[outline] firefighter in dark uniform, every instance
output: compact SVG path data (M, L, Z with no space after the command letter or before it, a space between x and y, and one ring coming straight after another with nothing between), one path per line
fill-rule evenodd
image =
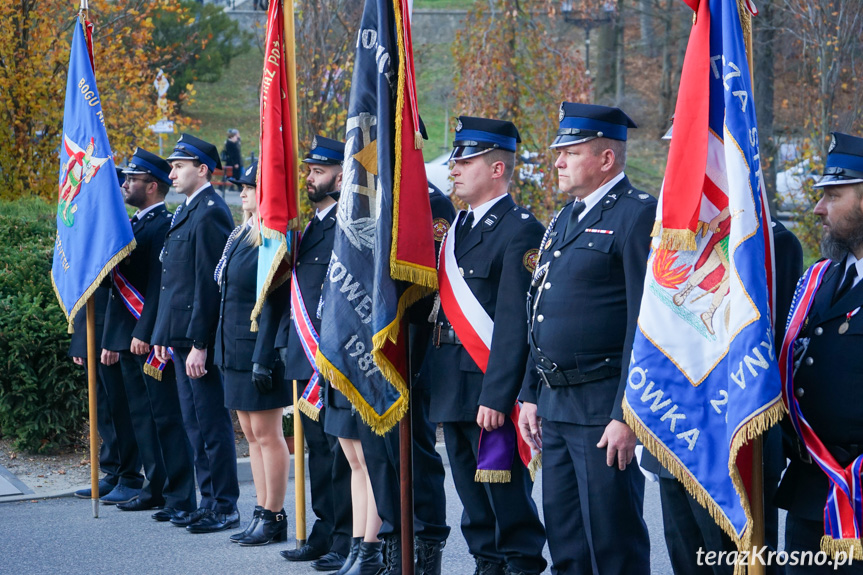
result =
M221 166L217 149L212 144L183 133L168 160L172 165L170 177L177 191L186 196L185 202L176 207L162 253L163 268L158 313L152 339L159 359L167 362L171 346L185 428L194 452L197 481L201 492L199 508L189 514L178 510L170 520L173 525L186 527L191 533L205 533L229 529L240 524L236 504L239 495L233 427L229 411L225 408L223 380L213 361L213 346L219 314L219 289L212 277L233 224L233 218L226 204L210 184L213 171Z
M478 573L488 575L507 573L541 573L547 565L541 553L546 539L531 493L532 480L520 458L514 455L509 483L477 482L479 433L512 433L513 442L517 432L508 419L517 397L528 356L524 296L528 288L543 227L528 211L516 205L508 191L514 168L518 131L511 122L462 116L457 123L452 159L453 192L471 207L456 219L454 254L459 270L473 297L457 303L494 321L485 374L465 348L442 308L438 314L432 337L434 344L427 357L431 387L430 420L444 423L445 441L453 479L464 509L460 528L475 559Z
M170 185L170 163L139 147L123 172L126 176L123 188L126 203L138 209L131 221L137 245L134 251L117 266L108 307L103 338L103 362L120 363L132 423L148 483L144 487L138 499L117 506L123 511L141 511L165 507L190 512L195 510L195 488L191 446L185 433L173 369L169 368L160 372L160 382L144 371L145 362L151 350L150 343L157 313L162 269L159 257L172 216L165 206L164 199ZM129 288L135 290L144 302L139 310L128 298ZM130 310L129 304L136 310L134 315Z
M299 549L284 550L279 553L288 561L310 561L316 570L333 571L341 568L349 552L351 531L350 468L336 438L323 432L328 410L305 406L299 413L309 451L309 474L312 508L317 518L305 544ZM309 168L307 179L307 197L315 209L315 214L301 238L295 263L298 285L309 318L316 331L320 330L319 307L322 288L334 241L337 205L341 181L341 165L344 154L344 143L317 135L303 161ZM262 312L260 324L259 342L273 339L261 335L276 330L275 347L258 345L254 357L256 373L267 373L275 359L275 353L279 354L285 367L285 378L289 386L296 380L298 392L301 396L315 370L304 352L300 336L295 327L290 302L291 281L287 281L270 297Z
M138 496L143 483L143 478L140 472L141 462L129 413L129 409L122 380L122 371L118 365L104 365L97 358L97 429L102 440L99 453L100 469L105 475L98 483L99 498L107 504L116 504L132 501ZM87 369L87 350L86 305L76 316L74 322L76 329L72 335L68 354L76 364ZM93 296L95 307L95 332L101 334L103 330L109 293L108 287L98 287ZM91 489L87 487L75 492L75 497L91 499ZM101 350L97 346L97 353L101 358Z
M623 421L622 402L627 373L622 368L629 359L641 300L656 205L655 198L632 187L624 173L627 129L637 126L618 108L564 102L560 109L560 127L552 146L557 153L559 188L574 198L556 216L542 241L540 259L532 284L530 307L530 361L521 396L524 401L520 422L523 436L543 449L543 508L554 573L650 573L649 537L642 517L644 478L632 460L637 437Z
M822 179L815 185L824 192L813 212L822 219L824 234L821 244L822 255L831 261L816 292L807 316L798 334L788 333L788 338L795 337L794 354L793 394L799 404L802 415L838 465L846 470L863 452L863 403L858 399L863 382L863 317L857 313L863 305L863 287L859 284L863 273L863 138L835 132ZM818 553L823 547L829 479L791 429L795 448L788 453L790 464L781 482L775 501L780 507L788 510L785 534L785 551ZM863 565L857 557L852 564L837 569L835 565L788 565L785 573L863 573ZM860 552L859 540L854 542Z

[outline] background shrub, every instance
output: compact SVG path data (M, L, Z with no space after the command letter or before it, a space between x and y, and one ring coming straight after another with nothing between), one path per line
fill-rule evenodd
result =
M37 199L28 199L11 202L0 202L0 434L13 439L15 448L33 452L51 451L75 442L80 435L87 408L86 380L82 369L74 365L67 355L70 341L64 316L57 303L50 276L56 227L56 206Z

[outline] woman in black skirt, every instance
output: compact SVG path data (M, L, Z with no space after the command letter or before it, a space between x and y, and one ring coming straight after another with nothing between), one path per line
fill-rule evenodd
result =
M325 396L327 414L324 424L325 432L337 438L351 469L352 535L352 543L346 562L335 575L375 573L384 566L378 535L382 522L378 514L368 470L359 437L358 426L363 424L348 399L328 381Z
M242 186L241 197L245 221L231 233L214 275L221 289L220 319L217 330L214 361L221 368L225 383L225 402L227 408L236 410L243 431L249 443L249 453L258 506L251 522L243 532L231 536L231 540L245 546L264 545L273 541L284 541L287 537L287 523L283 507L288 477L289 453L282 429L283 408L291 403L291 394L281 375L283 368L278 361L271 378L253 377L253 356L257 334L251 331L251 313L255 305L259 236L256 214L257 210L256 187L257 163L253 163L240 177L231 179L232 183Z

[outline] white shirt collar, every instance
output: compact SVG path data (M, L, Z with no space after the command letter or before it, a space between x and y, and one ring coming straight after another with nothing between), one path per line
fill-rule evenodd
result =
M164 205L164 201L152 205L142 210L137 211L134 215L139 219L137 220L142 220L146 214L160 206Z
M863 260L858 260L854 254L849 252L847 255L845 263L845 273L840 281L840 286L842 281L844 281L845 276L852 265L856 265L857 271L857 275L854 280L852 287L855 287L863 278Z
M186 206L188 206L198 194L206 188L210 186L210 183L208 182L197 190L192 194L186 198L185 202Z
M316 217L321 221L325 220L324 219L329 213L338 203L334 203L321 210L316 210Z
M476 207L471 207L468 211L468 213L474 213L474 218L472 227L475 227L482 219L485 214L498 202L508 194L506 192L501 195L486 202Z
M579 215L578 220L581 221L590 210L603 199L604 196L619 182L625 177L624 171L619 173L619 174L598 188L582 200L585 204L585 208Z

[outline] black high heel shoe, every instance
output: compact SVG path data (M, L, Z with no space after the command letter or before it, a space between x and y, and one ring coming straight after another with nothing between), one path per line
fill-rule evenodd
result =
M287 522L284 509L278 512L274 512L264 509L258 522L253 530L246 536L237 541L240 546L256 546L265 545L272 542L283 542L287 540Z
M263 510L263 506L255 505L254 512L250 522L243 531L237 533L230 536L230 542L237 543L241 539L249 535L255 528L260 519Z

